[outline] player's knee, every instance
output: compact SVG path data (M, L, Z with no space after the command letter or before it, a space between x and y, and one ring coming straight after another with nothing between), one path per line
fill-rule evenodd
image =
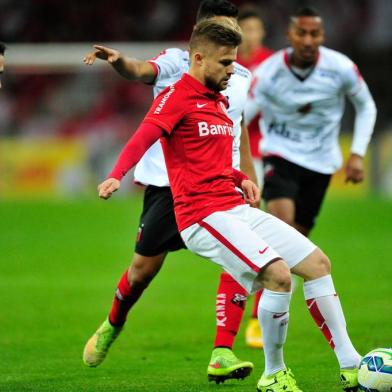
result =
M290 271L286 263L282 260L278 260L268 266L263 276L263 283L264 287L272 291L287 292L291 290L291 276Z
M320 254L319 264L320 272L324 275L330 274L331 272L331 263L327 255L320 251L321 255Z
M312 264L311 262L311 267L309 273L313 279L321 277L327 275L331 273L331 264L329 259L326 254L319 249L318 248L314 255Z

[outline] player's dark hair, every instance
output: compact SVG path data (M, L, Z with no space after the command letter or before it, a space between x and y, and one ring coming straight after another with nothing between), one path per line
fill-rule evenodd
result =
M308 6L305 6L298 8L295 12L291 14L291 18L306 17L320 17L321 19L321 15L320 13L316 8Z
M4 43L0 42L0 55L4 55L6 49L6 45Z
M227 19L217 20L205 19L198 23L195 27L191 36L189 46L190 48L190 53L197 49L203 48L209 41L220 46L226 46L235 47L239 46L242 40L242 35L241 30L237 23Z
M316 8L308 6L305 6L298 8L295 12L291 14L290 19L290 24L294 22L297 18L302 17L317 17L321 19L322 19L322 17L320 13Z
M200 4L197 12L196 21L197 23L203 19L210 18L216 16L223 16L237 18L238 14L238 9L236 5L227 0L203 0Z
M251 5L247 5L239 8L238 19L237 17L238 22L251 18L256 18L262 20L261 14L257 8Z

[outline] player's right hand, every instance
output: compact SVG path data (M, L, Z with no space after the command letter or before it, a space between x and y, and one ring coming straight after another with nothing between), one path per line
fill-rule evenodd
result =
M120 187L120 181L114 178L108 178L100 184L99 184L97 188L99 197L105 199L105 200L110 198L114 192L116 192Z
M90 52L85 56L83 60L85 64L90 65L91 65L95 62L96 58L107 61L111 64L112 64L117 61L121 57L121 53L118 50L110 48L100 45L94 45L95 50L91 52Z

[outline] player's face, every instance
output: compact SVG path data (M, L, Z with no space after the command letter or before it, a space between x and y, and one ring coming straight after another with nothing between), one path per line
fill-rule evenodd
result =
M315 63L317 59L318 51L319 46L324 42L324 32L321 18L310 16L306 17L299 17L294 19L291 23L288 33L288 39L293 49L293 57L297 63L305 65Z
M250 17L240 21L239 24L242 30L243 34L242 46L252 49L253 48L257 48L262 43L264 36L264 28L262 23L260 19L256 17Z
M234 64L237 54L237 47L219 46L214 46L213 50L209 50L207 55L204 58L203 70L205 82L207 87L214 91L220 91L225 89L231 76L234 72Z
M4 65L5 61L4 60L4 56L2 55L0 55L0 89L1 87L1 80L4 69Z

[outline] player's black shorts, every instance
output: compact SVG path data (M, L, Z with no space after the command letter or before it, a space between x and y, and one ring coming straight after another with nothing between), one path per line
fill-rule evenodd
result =
M155 256L166 251L174 251L186 247L179 233L176 222L174 213L172 192L169 187L164 187L148 186L145 191L143 207L143 211L141 216L136 240L135 251L142 256Z
M296 210L295 222L300 225L309 229L313 227L331 178L331 175L322 174L305 168L278 157L263 157L264 173L264 182L262 194L263 199L267 202L274 199L283 197L295 200Z

